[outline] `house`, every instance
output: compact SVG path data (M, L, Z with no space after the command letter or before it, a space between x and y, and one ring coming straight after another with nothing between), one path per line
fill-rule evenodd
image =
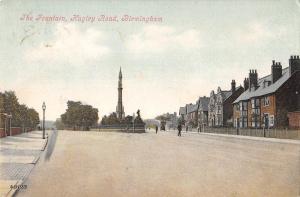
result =
M243 93L244 89L244 88L240 86L237 89L235 80L232 80L231 85L231 90L227 90L225 91L218 87L217 92L211 91L208 107L208 124L211 128L212 127L233 126L233 108L232 103Z
M209 126L208 125L208 106L210 98L205 96L203 97L199 97L198 102L197 100L198 108L198 126L203 127Z
M244 85L245 91L233 102L234 108L234 127L244 128L248 127L253 128L286 128L288 127L299 128L299 124L296 122L300 122L299 118L300 104L300 61L299 56L291 56L289 60L289 67L282 69L282 63L273 61L271 67L271 74L258 79L258 75L256 70L250 70L249 74L249 78L244 80Z
M185 126L189 128L197 128L198 126L198 106L197 102L196 104L194 104L191 103L186 105L187 112L186 117L186 122Z

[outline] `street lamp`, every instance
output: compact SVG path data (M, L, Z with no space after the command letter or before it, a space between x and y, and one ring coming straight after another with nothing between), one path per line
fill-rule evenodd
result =
M42 106L43 112L43 139L45 139L45 114L46 106L44 101Z
M8 115L7 116L9 119L9 128L10 136L12 136L11 123L12 114L11 113Z

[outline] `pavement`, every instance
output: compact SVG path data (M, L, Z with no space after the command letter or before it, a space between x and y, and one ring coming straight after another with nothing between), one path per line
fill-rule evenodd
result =
M17 193L18 197L27 196L31 197L40 196L123 196L137 197L144 196L195 196L250 197L263 196L278 197L287 196L296 197L300 195L300 145L292 141L280 141L268 138L263 140L245 136L228 136L182 132L182 137L177 137L176 131L156 133L147 129L147 133L142 134L105 132L58 131L57 137L54 143L51 156L47 159L40 159L28 178L24 183L28 186L27 189L21 190ZM49 149L51 140L49 140L44 156Z
M42 151L46 149L47 139L42 139L42 131L33 131L28 133L23 133L19 135L0 138L0 196L13 196L17 189L26 189L27 186L23 184L23 183L29 175L32 170L39 159Z
M195 135L196 134L205 135L209 135L217 137L233 138L240 139L248 140L263 141L267 142L282 143L286 143L291 144L300 145L300 140L296 139L284 139L276 138L258 137L253 136L239 135L225 134L211 133L201 132L199 133L195 131L189 131L184 133L189 134Z

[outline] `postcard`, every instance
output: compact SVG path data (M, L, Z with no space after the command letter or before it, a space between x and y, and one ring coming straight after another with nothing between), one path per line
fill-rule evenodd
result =
M45 196L70 197L76 196L139 197L173 196L280 197L300 197L300 4L300 0L281 1L277 0L229 0L175 0L145 0L141 1L91 0L0 0L0 196L35 197Z

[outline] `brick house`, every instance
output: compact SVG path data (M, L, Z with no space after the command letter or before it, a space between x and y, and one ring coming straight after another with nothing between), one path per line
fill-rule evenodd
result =
M219 86L216 95L213 90L211 92L209 100L208 109L208 125L211 127L233 126L233 108L232 103L243 93L244 89L244 88L240 86L237 89L235 80L232 80L231 85L231 90L223 91Z
M250 70L249 77L244 80L244 84L245 92L238 97L233 103L234 107L234 127L244 128L248 127L253 128L270 128L274 127L279 128L286 128L290 126L288 125L297 122L297 115L293 115L293 112L300 111L300 61L299 56L291 56L289 63L289 67L282 69L281 63L273 60L271 68L271 74L258 79L258 75L256 70ZM292 120L289 122L289 118Z
M300 111L297 111L293 112L288 112L289 128L294 129L300 129Z

